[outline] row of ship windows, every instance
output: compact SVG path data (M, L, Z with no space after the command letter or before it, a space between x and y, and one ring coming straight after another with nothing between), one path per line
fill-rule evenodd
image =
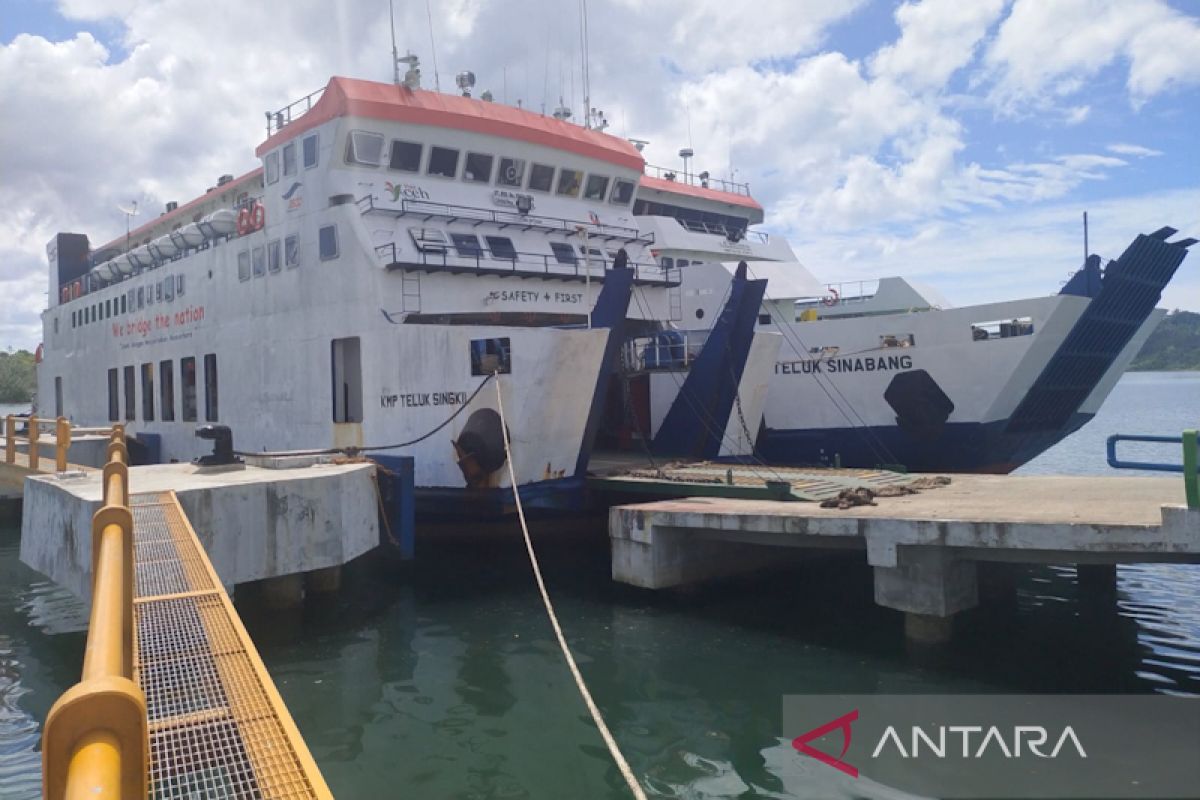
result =
M290 176L298 173L299 169L297 162L297 147L295 142L290 142L280 150L269 153L264 161L267 184L275 183L280 177L280 162L282 157L282 176ZM310 169L316 167L318 163L318 147L319 141L318 134L314 133L301 139L301 156L304 169Z
M395 139L391 141L386 165L389 170L420 174L423 162L425 175L454 179L459 178L459 167L462 162L461 179L468 183L491 184L510 189L523 189L573 198L582 195L583 199L625 206L632 200L636 187L635 181L591 173L585 177L584 171L527 161L523 159L468 151L463 159L461 150L432 144L425 159L425 144ZM385 136L367 131L351 131L347 141L345 160L347 164L375 167L383 166ZM271 174L268 166L268 183Z
M124 390L124 421L137 420L137 374L133 365L123 367L123 374L116 368L108 369L108 420L115 422L122 418L121 383ZM195 357L184 357L179 360L179 369L182 405L180 409L182 422L194 422L198 420L197 389L197 366ZM157 364L159 396L158 410L162 421L176 421L175 388L175 361L163 360ZM218 422L218 387L217 358L214 353L203 356L205 421ZM155 395L156 365L152 362L140 364L142 421L154 421L156 417Z
M105 320L115 316L133 312L158 303L171 302L185 294L185 281L183 275L172 276L148 285L128 290L119 296L71 311L71 327L75 328ZM57 333L57 317L55 323Z
M276 239L251 249L243 250L238 253L238 275L240 282L264 276L268 273L279 273L284 265L289 269L297 268L300 263L299 238L297 234L291 234L281 239ZM318 249L321 260L330 260L338 256L337 230L335 225L328 225L319 229L318 238Z
M479 258L489 255L493 260L516 261L520 255L509 237L484 235L482 244L478 235L461 233L446 233L438 229L410 228L409 233L418 250L424 253L448 254L451 246L460 257ZM561 242L549 242L554 258L558 263L573 266L577 265L581 258L596 260L602 263L607 259L616 259L617 250L602 250L598 248L579 246L578 254L572 244Z

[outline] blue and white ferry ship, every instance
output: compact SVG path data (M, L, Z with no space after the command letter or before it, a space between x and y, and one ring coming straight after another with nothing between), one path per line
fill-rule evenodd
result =
M1058 293L954 309L933 290L900 277L853 284L821 282L798 261L785 239L755 230L764 213L745 185L711 179L708 174L647 168L632 208L640 230L654 241L652 250L662 267L682 274L684 324L703 325L730 280L736 261L748 261L752 276L769 280L757 327L783 335L757 439L758 454L773 463L860 466L893 464L924 471L1009 472L1090 421L1165 312L1155 305L1195 239L1170 240L1177 232L1167 227L1136 238L1122 256L1104 266L1094 254Z

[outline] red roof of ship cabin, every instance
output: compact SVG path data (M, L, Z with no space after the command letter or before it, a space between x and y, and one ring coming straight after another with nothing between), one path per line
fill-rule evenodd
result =
M640 172L643 168L643 158L634 146L625 140L550 117L503 104L424 90L413 90L404 86L333 76L313 108L273 135L255 150L259 156L309 129L340 116L353 116L468 131L533 143L608 162Z
M708 200L722 202L762 211L762 206L750 196L700 186L644 175L640 180L640 186L643 188Z

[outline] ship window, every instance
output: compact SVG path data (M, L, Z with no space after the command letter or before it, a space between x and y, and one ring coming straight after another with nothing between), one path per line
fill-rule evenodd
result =
M619 205L627 205L633 197L635 187L635 183L628 180L618 179L614 181L612 193L610 199L611 203Z
M447 249L447 240L443 231L437 229L423 228L409 228L409 234L418 250L424 253L445 253Z
M267 248L267 268L272 273L278 273L281 268L281 243L279 238L268 243Z
M173 301L175 294L174 290L175 282L173 277L168 277L162 282L163 286L163 290L164 300L169 302Z
M423 151L423 144L397 140L392 140L389 163L390 169L410 172L418 172Z
M266 184L272 184L278 181L279 177L279 172L278 151L273 151L267 155L264 161L265 166Z
M174 400L174 375L173 362L169 360L164 360L159 363L160 379L160 405L161 417L163 421L174 421L175 417Z
M141 365L141 376L142 408L143 420L148 421L153 421L155 417L154 410L154 384L153 371L154 367L153 363L145 363Z
M581 248L581 251L588 257L590 263L595 263L598 261L600 265L605 265L605 252L597 248Z
M486 183L491 182L491 176L494 159L493 155L467 152L463 176L464 181Z
M186 357L181 359L182 411L182 421L193 422L197 420L197 400L196 387L197 381L195 357Z
M468 234L452 233L451 238L455 248L460 256L479 258L483 253L478 237L473 234Z
M251 276L250 253L246 250L238 253L238 276L240 281L244 281L249 280Z
M336 225L329 225L320 228L318 237L319 249L319 253L321 260L330 260L338 257L338 247Z
M266 263L265 248L262 246L253 247L252 254L252 271L255 278L263 277L266 272Z
M181 297L185 294L185 276L181 274L176 279L176 296ZM124 305L123 310L124 312Z
M496 181L498 185L520 187L524 179L526 160L507 157L501 157L499 169Z
M384 137L380 134L363 131L351 131L347 141L346 162L352 164L360 164L370 166L379 166L381 159Z
M672 257L664 256L660 258L660 265L665 269L674 269L674 258Z
M282 149L282 171L284 176L294 175L297 171L295 145L296 143L292 142L285 145Z
M127 302L128 296L123 294L120 298L120 313L123 314L127 313Z
M588 176L584 194L584 199L603 201L607 193L609 178L606 176L592 174Z
M510 338L496 338L472 340L470 344L471 362L471 373L475 376L491 375L496 372L511 374L511 355Z
M553 184L553 180L555 169L554 167L535 163L532 167L530 176L529 189L544 192L550 192Z
M137 292L137 307L140 311L144 306L144 287L138 287Z
M118 371L115 367L108 370L108 417L109 421L115 422L119 420L119 402L118 391L119 385Z
M299 239L297 234L287 235L284 241L285 261L286 265L289 269L299 267Z
M126 421L133 421L135 418L136 405L135 390L135 383L136 379L134 366L124 366L125 417Z
M1033 335L1034 329L1032 317L1022 317L1013 319L974 323L970 327L973 341L983 341L1029 335Z
M560 172L557 190L557 194L565 196L574 197L578 196L583 175L582 171L563 168Z
M558 242L551 242L550 245L557 261L563 264L576 265L578 260L575 254L574 248L569 244Z
M687 267L690 263L688 259L679 258L676 262L676 266L681 269Z
M73 329L77 327L76 322L76 312L72 311L71 317L72 327Z
M306 137L302 140L303 158L303 164L306 169L315 167L318 163L318 134L313 134Z
M55 376L55 417L64 417L63 383L63 380L61 376Z
M107 318L111 317L111 300L105 300L104 305L104 317Z
M455 149L433 146L430 155L427 174L452 178L456 177L458 164L459 151Z
M770 325L772 322L772 318L770 314L766 313L767 314L760 314L758 317L758 321L760 325Z
M493 236L486 236L485 239L492 256L495 259L501 260L516 261L517 257L517 252L511 239L507 237Z
M206 421L213 422L218 421L218 389L217 360L215 354L206 354L204 358L205 378L205 397Z

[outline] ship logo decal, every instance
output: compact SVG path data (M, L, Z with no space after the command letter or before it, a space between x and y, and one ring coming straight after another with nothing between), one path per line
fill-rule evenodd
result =
M296 181L292 184L286 192L282 195L282 199L289 200L302 186L301 182Z

